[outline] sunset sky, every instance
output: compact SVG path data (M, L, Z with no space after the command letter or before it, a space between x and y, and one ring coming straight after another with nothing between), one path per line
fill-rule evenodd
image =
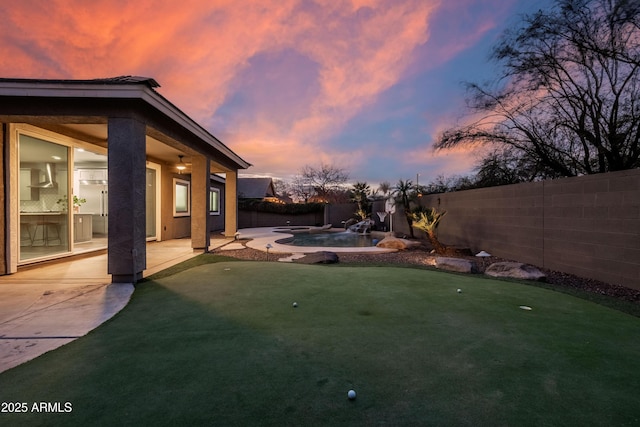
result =
M424 184L440 174L449 175L469 172L475 160L473 152L434 153L430 147L440 132L460 120L465 110L463 81L483 82L496 72L488 60L489 50L502 30L519 22L519 14L550 5L551 0L141 0L10 0L3 2L3 22L0 26L0 77L85 79L131 75L149 76L161 83L158 91L251 164L245 174L290 178L306 164L330 163L348 171L352 181L365 181L375 188L382 181L415 180L417 173Z

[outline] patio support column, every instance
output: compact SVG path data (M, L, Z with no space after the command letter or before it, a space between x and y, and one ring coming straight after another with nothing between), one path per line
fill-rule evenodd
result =
M237 231L238 216L237 207L237 171L226 171L225 188L225 229L224 233L225 237L234 237Z
M108 273L112 275L112 283L135 283L142 278L142 273L146 266L146 220L145 216L146 164L146 124L131 118L114 118L110 117L108 121L108 187L109 191L108 210Z
M210 243L210 232L209 228L210 202L209 194L210 180L210 159L206 156L194 156L192 160L191 188L192 196L191 219L191 248L208 250Z

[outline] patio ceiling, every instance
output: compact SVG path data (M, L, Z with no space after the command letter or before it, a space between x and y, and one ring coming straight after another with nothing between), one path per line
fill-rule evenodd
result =
M192 157L195 153L193 150L174 141L162 142L152 136L146 135L146 152L148 157L158 160L171 168L175 168L179 161L179 156L183 155L183 161L188 168L181 173L191 173L191 163ZM42 126L50 130L106 148L107 146L107 124L59 124L55 126ZM218 164L212 158L211 172L215 173L223 172L227 169Z

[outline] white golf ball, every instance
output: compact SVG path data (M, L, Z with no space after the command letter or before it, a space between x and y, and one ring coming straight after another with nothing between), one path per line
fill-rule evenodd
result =
M462 290L461 289L457 289L458 294L459 293L462 293Z
M352 400L356 398L356 392L353 390L349 390L348 393L348 397L351 401Z
M294 302L293 305L294 308L298 306L297 302Z

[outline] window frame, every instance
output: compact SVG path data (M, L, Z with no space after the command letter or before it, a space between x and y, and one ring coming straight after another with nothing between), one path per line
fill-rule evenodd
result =
M191 185L190 181L180 179L176 178L173 178L173 217L190 217L191 197ZM178 196L177 191L179 187L186 187L186 210L178 210L177 201L178 203Z
M220 189L215 187L210 187L209 190L209 214L212 215L220 215L221 213L220 205L221 205L220 195L221 193ZM214 200L213 195L215 194L216 195L217 203L217 207L218 208L214 209Z

